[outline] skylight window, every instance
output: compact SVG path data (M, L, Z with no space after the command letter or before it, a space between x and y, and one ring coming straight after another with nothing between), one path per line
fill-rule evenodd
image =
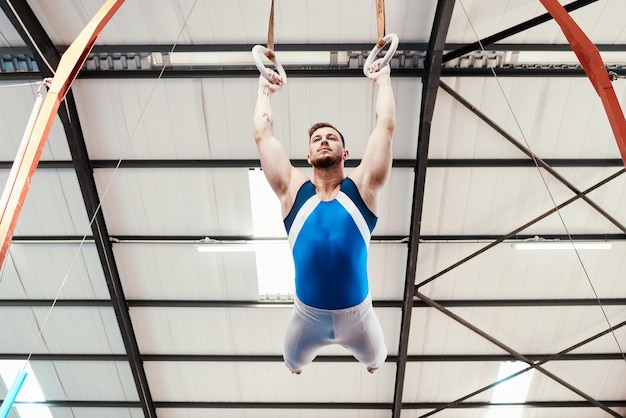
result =
M259 294L262 299L287 298L291 299L295 293L294 277L295 272L289 246L281 216L280 202L272 190L263 173L260 169L249 170L250 193L254 236L258 238L268 238L272 239L254 245L256 260Z
M11 387L15 378L20 370L24 369L27 375L25 380L16 398L16 402L40 402L46 400L40 385L31 367L30 363L27 363L25 369L23 360L2 360L0 363L0 375L7 389ZM25 404L18 405L14 404L13 408L21 418L52 418L52 415L48 407L23 405Z
M513 378L501 383L495 387L491 402L493 404L521 403L525 402L530 385L534 368ZM490 408L486 418L499 418L503 417L512 418L520 418L524 408L515 406L498 406ZM528 367L527 363L519 362L503 362L500 366L497 381L503 379Z

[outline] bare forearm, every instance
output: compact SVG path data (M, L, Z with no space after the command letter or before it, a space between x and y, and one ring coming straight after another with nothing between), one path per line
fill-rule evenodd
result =
M395 129L395 116L396 112L394 96L390 77L387 75L381 75L377 81L378 89L376 104L377 121L378 127L392 131Z
M255 139L258 141L264 137L273 136L273 114L270 100L271 92L267 86L259 86L257 100L254 115L254 129Z

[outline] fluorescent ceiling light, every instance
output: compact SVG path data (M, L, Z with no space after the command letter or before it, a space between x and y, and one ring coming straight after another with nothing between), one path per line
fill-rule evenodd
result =
M175 52L168 53L165 59L169 65L176 66L240 66L244 65L251 66L255 65L251 51L219 51L197 52ZM276 56L282 65L332 65L348 65L348 55L347 51L340 51L336 52L326 51L276 51ZM163 65L164 58L164 54L160 53L152 53L153 65Z
M22 402L41 402L46 400L41 387L32 369L30 363L26 363L26 367L24 368L25 360L0 360L0 376L7 388L10 388L18 372L23 369L27 374L26 378L17 396L16 401ZM22 404L18 405L14 404L13 407L18 413L21 418L51 418L53 417L48 407L34 406L30 406L26 404Z
M511 60L515 64L534 64L538 63L553 64L579 64L579 60L573 51L520 51L515 53ZM623 64L626 60L626 53L622 51L601 51L600 54L605 64Z
M217 252L215 253L238 252L252 252L256 250L252 244L238 243L230 243L221 241L223 242L211 243L205 244L197 246L197 251L202 253Z
M512 247L518 250L591 250L607 250L612 248L612 244L607 242L569 242L547 241L530 241L526 242L521 242L512 244Z
M201 253L209 253L213 252L220 253L226 253L231 252L235 253L240 252L255 252L264 250L268 248L274 248L288 243L287 239L273 239L245 240L229 241L205 239L207 241L196 245L197 251Z

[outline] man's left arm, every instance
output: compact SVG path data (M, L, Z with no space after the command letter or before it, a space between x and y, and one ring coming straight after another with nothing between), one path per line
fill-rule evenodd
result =
M375 127L368 140L361 164L353 172L350 176L356 181L360 192L371 210L375 211L378 192L385 184L390 174L392 162L392 148L393 136L395 128L396 110L390 75L390 68L386 65L379 73L375 79L378 89L376 104L377 121Z

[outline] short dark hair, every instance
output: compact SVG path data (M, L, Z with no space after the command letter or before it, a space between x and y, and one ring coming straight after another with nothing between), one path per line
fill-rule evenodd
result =
M327 122L318 122L311 126L308 131L309 139L309 143L312 136L315 131L321 128L328 127L333 129L338 132L341 140L344 147L345 149L345 142L344 138L342 134L336 127L331 124Z

